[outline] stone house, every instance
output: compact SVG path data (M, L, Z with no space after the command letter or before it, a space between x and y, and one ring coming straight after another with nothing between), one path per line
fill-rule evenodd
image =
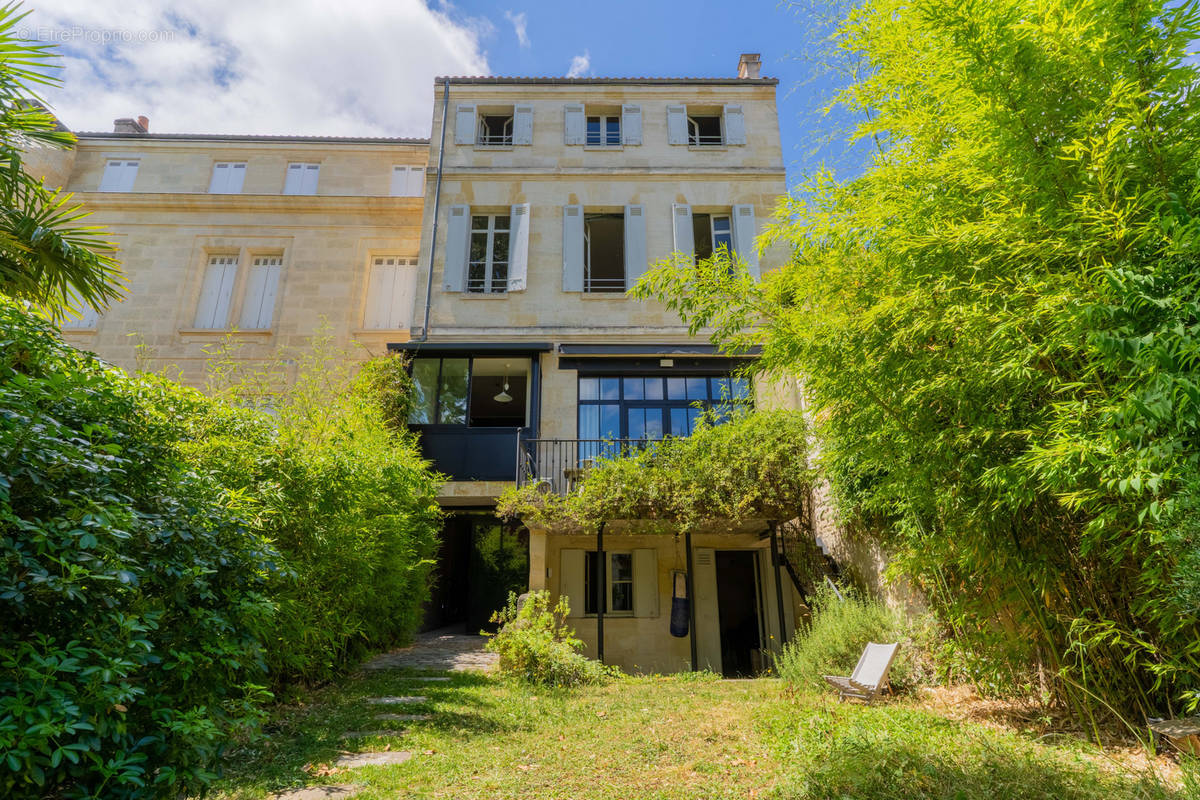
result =
M503 524L494 515L496 497L508 486L538 481L550 491L569 491L582 466L615 442L688 435L700 408L733 403L797 406L795 385L753 385L738 373L744 361L718 353L661 304L634 300L625 294L652 263L677 251L703 257L722 245L738 253L758 275L782 263L787 252L755 252L754 240L786 187L773 79L759 77L759 57L747 53L732 78L442 78L435 83L429 140L153 134L146 119L117 121L114 133L80 133L77 149L41 166L44 174L75 192L114 235L129 280L129 295L102 315L88 314L64 327L68 340L124 367L178 365L185 381L202 385L207 347L228 336L242 344L238 358L263 359L284 346L301 346L323 320L335 342L368 354L400 349L409 353L420 402L411 420L427 457L448 477L440 499L448 514L429 625L481 626L510 590L541 589L566 596L590 653L629 670L668 672L697 665L735 676L756 672L794 627L800 594L774 554L765 523L730 531L719 527L691 536L687 554L674 537L638 534L635 526L614 525L599 543L594 532L555 533ZM696 623L689 637L670 637L668 619L677 576L690 560Z

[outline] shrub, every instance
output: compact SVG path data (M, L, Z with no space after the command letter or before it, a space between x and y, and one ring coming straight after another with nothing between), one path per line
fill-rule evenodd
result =
M578 652L584 645L565 622L570 611L565 597L560 597L554 608L550 608L549 591L530 592L521 604L515 594L510 594L507 606L493 615L491 621L500 625L499 631L488 639L486 649L499 655L499 669L501 674L538 685L568 687L601 683L614 673L599 662L585 657Z
M357 362L333 348L327 336L318 333L306 351L286 355L297 363L295 380L273 383L260 377L287 373L273 364L246 367L223 350L209 367L221 380L210 388L231 403L213 406L188 422L193 437L187 455L196 469L210 472L225 488L225 503L238 508L277 549L291 576L273 588L280 611L265 650L273 687L278 691L295 681L312 682L329 679L369 652L406 642L417 628L438 543L441 516L435 499L439 482L420 455L414 438L403 425L410 383L399 356L374 360L356 373ZM271 414L234 407L234 403L269 407Z
M869 597L851 587L840 587L841 600L828 585L820 585L812 599L812 617L807 629L798 630L779 658L778 669L780 676L791 683L814 688L824 687L823 674L848 675L857 663L866 644L872 641L880 643L902 642L892 666L889 675L893 688L907 688L925 677L929 670L924 640L931 634L922 627L915 626L877 600Z
M0 298L0 635L0 794L6 798L161 797L203 788L228 736L258 724L265 662L259 642L274 612L267 585L277 557L261 535L221 499L220 487L207 474L191 469L179 448L179 420L206 411L211 403L198 393L158 379L132 379L61 343L51 329L8 300Z

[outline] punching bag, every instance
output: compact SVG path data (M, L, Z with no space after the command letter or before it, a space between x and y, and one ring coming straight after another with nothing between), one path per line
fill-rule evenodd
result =
M670 622L670 634L675 637L682 638L688 636L690 611L686 588L686 573L681 571L673 571L673 591Z

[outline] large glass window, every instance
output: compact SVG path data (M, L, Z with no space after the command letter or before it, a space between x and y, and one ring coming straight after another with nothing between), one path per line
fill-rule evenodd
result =
M527 357L474 358L417 358L411 363L415 400L408 422L414 425L461 425L475 427L522 427L526 425L529 372L530 361Z
M468 272L467 291L477 293L501 293L507 291L510 229L510 215L473 215L470 241L470 258Z
M706 409L713 409L719 419L727 415L735 406L750 403L750 385L746 378L726 375L688 376L633 375L629 376L580 376L578 395L578 439L658 439L667 436L685 436L690 434Z

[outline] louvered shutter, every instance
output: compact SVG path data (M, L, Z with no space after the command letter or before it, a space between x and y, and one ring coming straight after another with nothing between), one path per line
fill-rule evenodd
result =
M626 104L622 106L622 140L624 145L642 145L642 113L640 105Z
M568 205L563 207L563 292L582 292L584 287L584 221L582 205Z
M512 205L510 213L510 227L508 281L508 291L524 291L527 286L528 256L530 218L530 204Z
M455 143L459 145L466 145L473 144L475 140L475 104L458 104L456 108L455 121Z
M633 550L632 557L633 574L634 616L640 618L659 616L659 595L657 557L657 550L648 548Z
M227 326L229 319L229 312L237 266L237 256L212 256L209 261L205 274L195 320L194 327L204 329L221 329Z
M567 600L569 608L569 617L582 617L585 613L585 583L584 579L585 563L585 552L581 549L562 549L560 555L559 595Z
M371 330L389 329L390 301L393 295L396 273L394 257L377 257L373 259L368 279L367 294L363 328Z
M646 225L643 205L626 205L624 215L624 241L626 289L632 288L646 271L647 267Z
M248 273L245 296L239 327L245 330L266 330L271 327L277 295L282 259L277 257L255 257Z
M687 134L687 115L686 106L680 105L667 105L667 125L668 143L672 145L686 145L688 141Z
M425 186L426 168L419 166L409 166L407 186L407 196L412 197L424 197L425 191Z
M585 120L584 105L580 103L569 103L564 106L564 144L569 145L583 145L585 140Z
M724 143L728 145L746 145L746 132L742 105L725 105L724 110L724 120L725 132Z
M447 230L443 275L444 291L451 292L462 292L466 276L470 225L470 207L466 205L455 205L450 208Z
M732 209L733 223L733 236L735 252L747 263L751 275L757 280L760 276L757 250L755 243L757 232L755 220L754 206L748 205L734 205Z
M533 107L529 105L516 105L514 109L513 140L513 145L532 145L533 139Z
M397 165L393 167L390 191L391 196L408 196L408 187L409 167L405 166Z
M689 204L673 204L672 209L674 251L690 258L694 257L695 250L692 214Z
M230 164L226 163L215 163L209 189L209 193L227 193L228 177L230 170Z

